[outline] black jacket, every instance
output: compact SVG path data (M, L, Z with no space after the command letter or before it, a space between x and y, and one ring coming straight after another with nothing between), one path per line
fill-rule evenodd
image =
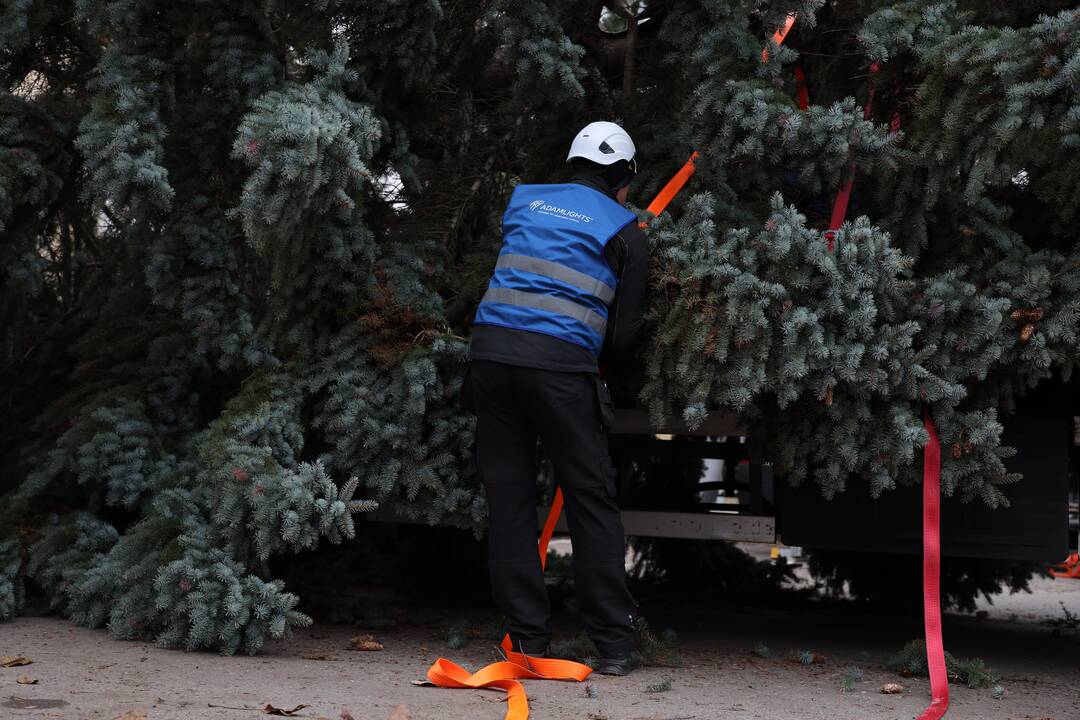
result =
M617 358L630 352L640 337L647 287L648 251L646 237L635 220L623 227L605 246L605 258L618 280L615 296L610 305L601 362L617 362ZM591 351L584 347L544 334L492 325L481 324L473 327L469 355L471 359L480 359L527 367L566 372L597 372L597 362ZM613 193L600 177L580 173L569 180L590 187L612 197Z

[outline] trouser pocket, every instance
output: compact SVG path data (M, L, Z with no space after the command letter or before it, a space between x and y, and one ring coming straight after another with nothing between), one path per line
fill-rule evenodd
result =
M610 392L604 379L597 374L594 377L601 427L606 432L612 428L614 417L614 405Z

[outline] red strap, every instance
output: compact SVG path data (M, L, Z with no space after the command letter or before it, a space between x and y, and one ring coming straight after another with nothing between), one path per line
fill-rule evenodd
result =
M829 228L825 234L828 252L833 252L835 235L845 220L852 189L856 166L852 160L849 170L848 175L837 194L830 219ZM864 106L864 120L869 120L872 115L873 104L876 89L872 82L868 91L867 101ZM898 131L900 127L899 113L894 113L890 122L890 131L894 133ZM870 67L871 76L879 72L881 66L875 61Z
M829 228L825 234L828 252L832 252L834 248L835 233L844 222L852 189L856 163L852 162L850 166L848 177L843 184L837 194L834 204L830 221Z
M940 597L940 473L941 457L940 444L936 428L928 408L924 408L924 422L929 438L924 450L923 505L923 563L924 629L932 697L932 701L917 720L938 720L947 712L949 704L949 691L942 636Z
M928 408L924 408L924 422L929 438L924 450L923 504L923 565L924 632L931 686L932 702L916 720L939 720L947 712L949 704L949 692L943 645L940 600L940 473L941 459L940 444L936 428ZM825 234L829 252L834 251L834 235L845 219L852 189L856 165L852 160L848 176L837 193L828 230ZM864 110L864 120L870 120L876 88L871 84ZM900 129L900 114L895 111L890 120L890 131L894 133ZM870 70L872 76L880 70L878 63L872 63Z
M797 107L802 111L806 111L809 106L809 101L808 88L804 71L800 66L796 66L794 71L796 82L796 97Z
M864 120L868 120L871 118L874 98L876 93L876 86L871 82L868 91L867 101L864 105ZM870 72L871 76L876 75L880 69L879 63L875 62L870 65Z

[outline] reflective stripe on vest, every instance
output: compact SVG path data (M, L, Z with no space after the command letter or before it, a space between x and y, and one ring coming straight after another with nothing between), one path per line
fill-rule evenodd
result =
M495 269L512 268L522 270L560 280L576 287L608 304L615 297L615 288L600 280L560 264L539 258L522 255L504 254L499 257Z
M606 327L606 318L590 309L571 301L545 294L504 288L489 288L483 297L482 302L491 303L500 303L522 307L546 310L563 315L582 322L602 336Z
M519 185L514 191L503 217L503 246L488 288L477 310L475 324L491 324L550 335L582 346L599 355L603 342L609 304L615 296L617 281L603 254L606 243L623 227L635 220L635 215L604 194L579 184Z

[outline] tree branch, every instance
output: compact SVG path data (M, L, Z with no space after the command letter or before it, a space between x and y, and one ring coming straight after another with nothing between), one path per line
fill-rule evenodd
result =
M638 18L632 14L627 20L628 26L626 37L626 45L624 50L622 104L625 112L630 108L634 87L634 55L637 42L638 26Z

